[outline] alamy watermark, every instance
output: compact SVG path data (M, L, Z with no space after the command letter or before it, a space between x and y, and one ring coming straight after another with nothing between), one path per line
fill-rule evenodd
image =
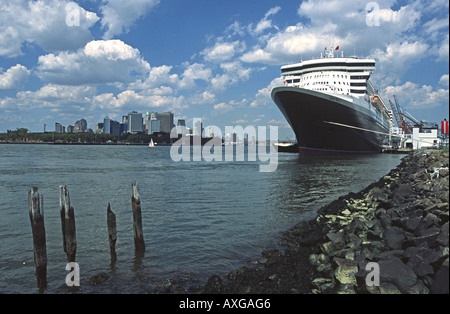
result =
M80 26L80 9L79 5L74 2L70 2L65 6L66 16L65 21L67 26L72 27L76 27Z
M366 25L370 27L376 26L380 26L380 7L378 3L376 2L370 2L368 3L367 3L365 8L366 14Z
M68 271L70 271L68 275L66 277L65 282L68 287L79 287L80 285L80 268L78 263L74 262L70 262L69 264L68 262L65 268Z
M370 286L375 286L379 287L380 285L380 268L378 263L374 262L370 262L366 265L365 269L366 271L370 271L367 275L365 279L366 285L372 287Z
M194 132L194 134L187 134L184 130L180 130L174 127L171 132L171 138L179 139L173 143L170 150L171 159L176 162L182 161L189 162L204 161L208 162L217 161L244 161L247 156L247 161L254 162L259 161L266 164L259 164L259 172L275 172L278 166L278 153L273 144L278 141L278 126L246 126L245 128L241 126L225 126L225 140L223 140L223 134L220 128L216 126L209 126L204 130L214 130L214 136L203 137L205 131L200 127L200 131ZM194 119L196 123L201 125L201 119ZM202 143L204 139L209 139L206 143ZM267 130L269 133L267 137Z

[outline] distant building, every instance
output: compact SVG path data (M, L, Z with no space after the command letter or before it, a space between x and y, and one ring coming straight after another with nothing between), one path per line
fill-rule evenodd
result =
M207 132L207 137L212 137L210 138L214 137L215 132L213 131L215 130L214 126L209 126Z
M111 120L110 123L110 134L112 134L118 137L120 137L121 136L120 127L121 124L117 121Z
M64 133L64 125L63 127L60 123L56 122L55 125L55 133Z
M85 119L81 119L81 120L76 121L74 127L74 133L79 133L87 131L87 121Z
M66 131L68 133L74 133L74 126L70 125L68 125Z
M202 134L203 128L202 124L201 119L194 119L193 122L193 136L201 136Z
M152 135L150 134L161 132L161 121L159 120L150 120L150 129L148 134Z
M119 131L120 136L121 136L127 133L128 131L128 123L120 123L119 128L120 128Z
M109 116L106 116L104 119L104 121L103 125L104 125L103 129L103 133L106 134L111 134L110 126L111 122L111 118L110 120Z
M147 112L144 118L144 133L146 134L150 134L150 132L149 132L151 127L150 122L150 114L151 113Z
M139 113L135 111L133 111L128 114L128 133L135 134L143 131L143 120L142 113Z
M163 113L158 113L157 116L157 120L160 120L160 132L169 133L170 133L174 125L173 120L174 120L174 116L172 112L165 112Z
M417 127L413 128L412 139L412 148L417 149L431 147L437 147L440 143L438 136L438 127L437 123L421 121L421 128Z
M177 123L177 134L186 134L186 124L184 119L179 119Z
M98 133L103 133L103 123L97 123L99 124L95 125L94 129L94 133L100 134Z

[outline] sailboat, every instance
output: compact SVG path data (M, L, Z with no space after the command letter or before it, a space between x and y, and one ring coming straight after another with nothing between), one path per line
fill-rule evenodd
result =
M155 146L154 141L153 143L153 139L151 139L151 141L148 146L151 148L154 148Z

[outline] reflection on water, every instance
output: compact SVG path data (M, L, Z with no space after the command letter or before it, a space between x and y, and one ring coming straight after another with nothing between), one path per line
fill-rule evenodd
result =
M48 292L65 292L66 257L62 247L61 226L59 212L59 185L67 185L75 212L78 244L76 260L80 264L82 292L125 293L145 292L171 278L205 281L214 273L222 274L250 260L258 258L262 249L277 245L278 234L301 220L314 217L316 210L341 195L358 191L396 167L401 157L397 155L378 155L330 158L307 158L292 154L279 154L277 171L273 173L259 173L259 162L242 161L238 162L172 162L168 147L148 148L143 146L79 146L26 145L0 145L0 243L0 293L37 293L34 269L31 229L27 209L27 191L35 185L44 196L44 204L48 260ZM137 180L140 190L144 236L147 251L141 259L135 260L132 224L131 201L131 184ZM116 215L117 225L117 261L111 269L106 220L107 202ZM108 279L102 284L91 286L82 280L102 272L108 274Z

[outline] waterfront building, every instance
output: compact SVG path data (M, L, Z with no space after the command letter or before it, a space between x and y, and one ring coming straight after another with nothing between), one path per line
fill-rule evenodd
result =
M172 112L166 112L162 113L157 113L157 120L161 121L160 122L160 132L169 133L171 132L171 130L174 126L173 119L174 121L174 116Z
M133 112L128 113L128 133L135 134L143 131L143 120L142 113L139 113L135 111L131 111Z
M150 120L150 129L148 134L152 135L150 134L161 132L161 121L159 120Z
M119 128L119 132L120 136L121 136L127 133L128 127L128 123L120 123Z
M150 114L151 113L147 112L144 118L144 133L147 134L151 134L150 132L151 124L150 126L151 122L150 118Z
M118 121L110 120L110 134L112 134L118 137L120 137L121 136L120 127L121 124Z
M63 127L60 123L56 122L55 125L55 133L64 133L64 125Z
M103 129L103 133L106 134L111 134L110 126L111 122L111 118L110 120L109 116L106 116L104 119L104 121L103 125L104 125Z
M184 119L178 119L177 126L177 134L186 134L186 123Z
M193 122L193 136L202 136L203 127L202 124L201 119L194 119Z
M74 133L81 133L87 131L87 121L85 119L81 119L77 121L76 120L74 127Z

